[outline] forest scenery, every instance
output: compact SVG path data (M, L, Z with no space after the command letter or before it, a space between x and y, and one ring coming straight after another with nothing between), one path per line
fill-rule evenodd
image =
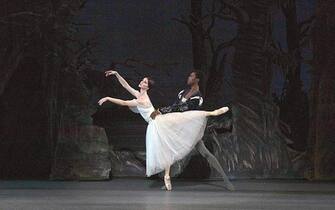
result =
M144 177L146 165L145 131L147 122L127 108L106 103L99 107L97 103L100 98L108 96L124 99L132 99L131 95L124 90L115 77L105 77L104 71L114 69L135 87L143 77L150 75L156 81L155 88L149 94L155 108L166 106L173 103L179 91L185 87L187 77L195 68L203 74L200 87L204 101L202 109L209 110L228 105L230 111L222 116L209 118L203 139L206 146L230 179L276 179L335 180L335 0L152 0L139 1L129 0L42 0L29 1L15 0L2 0L0 12L0 179L95 180L109 180L118 177ZM219 179L223 172L214 169L205 157L194 149L190 154L173 165L171 171L173 177L189 179Z

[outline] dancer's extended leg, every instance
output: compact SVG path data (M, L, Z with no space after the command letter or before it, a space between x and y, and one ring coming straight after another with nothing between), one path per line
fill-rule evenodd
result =
M222 176L224 180L224 187L228 188L227 189L232 191L235 190L234 186L232 184L229 180L223 169L220 164L216 157L207 149L203 141L201 139L196 146L196 148L200 153L201 155L207 159L209 164L219 172Z

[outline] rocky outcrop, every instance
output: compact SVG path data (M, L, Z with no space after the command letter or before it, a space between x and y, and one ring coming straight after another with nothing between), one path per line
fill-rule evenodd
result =
M81 78L74 74L65 74L62 81L62 90L60 98L63 102L63 106L60 109L60 123L58 129L58 133L57 142L55 147L54 158L50 175L50 179L65 180L102 180L109 179L111 167L111 164L109 158L109 150L108 139L106 134L104 128L94 125L91 116L96 109L96 107L91 103L90 96L97 94L89 90Z
M103 128L92 125L86 125L66 124L60 130L59 137L55 153L55 157L50 179L81 180L100 180L109 179L109 176L111 168L111 164L109 160L108 141L107 137Z
M110 151L111 163L112 167L111 168L112 172L111 172L114 177L134 176L139 177L144 177L145 175L146 168L145 167L145 152L135 152L128 150L115 151L111 149Z

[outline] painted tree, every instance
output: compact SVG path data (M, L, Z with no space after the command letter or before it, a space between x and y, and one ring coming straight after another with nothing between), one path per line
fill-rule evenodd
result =
M335 33L334 29L335 21L335 16L334 12L335 6L335 2L330 0L317 0L316 21L313 29L314 69L312 73L312 85L310 93L310 119L309 142L309 154L313 171L312 179L335 179L334 161L335 159L334 133L335 129L335 73L334 69L335 61L335 54L333 53L335 48Z
M201 61L208 82L205 84L206 96L210 98L211 94L217 94L218 84L222 84L224 55L222 51L224 47L233 46L235 50L233 65L233 78L232 82L233 96L233 113L232 118L226 117L215 122L210 122L210 127L225 128L229 125L233 125L232 133L226 132L222 134L216 132L216 129L212 129L207 139L214 140L213 151L223 165L233 174L237 176L281 176L288 172L290 165L286 144L291 142L283 134L280 129L279 109L273 102L271 94L272 70L272 64L284 60L291 65L291 57L279 49L273 47L271 22L272 18L271 10L277 2L273 0L263 0L251 1L213 1L210 11L204 15L197 15L195 19L192 12L190 21L186 18L178 19L178 21L185 24L190 28L197 26L197 32L202 31L202 39L192 43L202 47L205 42L205 49L197 47L193 49L193 54L204 56L208 59L199 58L196 62ZM237 37L231 41L218 42L211 32L218 20L226 20L235 21L238 25ZM201 5L198 0L194 2L200 12ZM202 49L202 52L195 52L194 49ZM193 39L195 33L190 30Z
M226 55L224 52L225 48L233 47L235 39L229 40L224 40L225 37L214 35L214 29L224 21L231 21L239 23L248 21L248 16L243 10L239 8L239 1L215 0L210 1L194 0L190 0L190 13L188 17L182 16L179 18L174 18L174 20L186 25L191 33L192 43L193 64L194 68L200 70L203 74L204 78L200 85L202 92L206 99L205 104L206 108L212 108L216 106L218 97L222 96L221 91L220 92L224 79L224 66L226 59ZM203 11L207 8L207 12Z
M308 131L308 103L307 94L303 89L303 83L300 77L303 58L301 51L306 47L310 47L310 32L311 24L314 20L314 16L311 17L302 22L298 22L297 13L296 0L285 0L280 2L281 4L281 9L285 17L286 23L286 39L288 48L287 50L287 54L292 57L295 63L283 71L285 80L283 91L280 104L280 118L289 126L291 131L289 137L293 142L293 148L300 151L305 151L307 145Z
M1 64L0 90L2 119L0 128L2 134L1 138L3 145L0 150L4 157L12 157L1 161L1 176L46 178L49 174L56 148L61 121L61 116L64 112L64 106L70 101L65 101L63 95L73 83L62 83L69 74L75 74L81 78L80 68L87 62L88 55L92 46L91 42L83 43L75 37L78 26L74 18L78 15L80 10L86 3L82 0L51 0L49 1L35 1L31 2L13 1L5 1L0 14L0 25L2 33L0 38L1 46L0 56ZM25 170L23 166L30 167L34 164L43 165L37 170ZM18 166L14 163L20 160L29 161L22 165L21 171L17 170ZM24 146L26 154L17 150L20 146ZM35 116L37 123L29 123L28 119L34 119ZM22 92L27 94L16 96L15 92ZM15 107L7 102L14 101ZM30 108L34 113L27 113ZM21 172L14 175L13 171ZM14 116L10 114L20 113ZM34 149L39 151L33 153ZM43 164L38 163L43 160Z
M236 49L233 67L233 113L233 136L235 143L235 147L234 151L237 157L233 163L241 172L246 171L254 175L261 175L278 176L286 174L290 166L286 145L288 139L283 135L279 128L279 112L278 108L272 101L271 95L272 65L271 56L268 55L268 51L271 46L272 39L271 18L271 10L275 1L269 0L261 0L249 1L245 0L241 6L247 13L250 19L249 23L239 25L238 36L235 46Z

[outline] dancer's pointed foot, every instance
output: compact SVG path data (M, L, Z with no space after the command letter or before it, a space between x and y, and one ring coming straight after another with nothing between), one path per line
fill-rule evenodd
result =
M229 109L228 107L222 107L222 108L214 110L215 111L210 112L210 116L216 116L221 115L227 112Z
M230 191L235 191L235 188L230 181L224 181L224 182L223 186Z
M172 189L171 180L170 176L164 176L165 189L169 191L173 190Z

